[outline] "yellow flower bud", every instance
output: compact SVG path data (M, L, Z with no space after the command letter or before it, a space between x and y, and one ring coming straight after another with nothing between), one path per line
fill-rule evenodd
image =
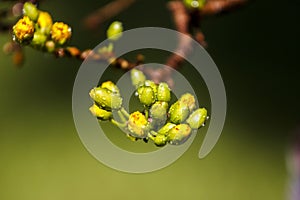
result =
M184 5L189 9L202 9L204 6L206 2L206 0L183 0Z
M182 103L183 104L187 105L189 109L189 111L193 111L191 110L195 109L196 106L195 99L193 95L189 93L185 93L187 94L183 94L178 101Z
M158 134L163 135L168 135L168 133L172 128L176 126L175 124L171 123L166 123L158 132Z
M198 129L202 126L204 126L204 124L207 119L207 110L204 108L200 108L196 110L189 116L189 117L186 121L190 126L193 129Z
M156 97L157 93L158 87L154 82L150 80L146 80L144 83L144 85L152 88L155 95Z
M167 84L162 82L162 83L159 84L157 94L157 98L160 102L161 101L169 102L171 98L171 93L170 89Z
M164 102L156 101L158 102L156 102L151 106L150 111L150 115L153 120L158 120L164 122L166 121L167 115L168 103Z
M135 113L130 114L128 122L128 129L131 133L131 135L137 138L144 138L147 136L148 132L147 128L148 126L148 122L146 118L143 114L138 111L134 112Z
M132 69L131 72L131 76L132 84L137 87L138 87L143 84L144 84L144 83L146 80L146 78L143 72L141 71L136 69Z
M153 87L147 86L143 86L139 87L137 91L139 99L141 103L147 106L151 106L155 101L155 94L152 88Z
M91 90L90 93L89 92L91 98L102 108L106 110L117 110L121 108L122 104L122 98L118 95L105 88L97 87Z
M170 118L170 121L175 124L178 124L184 121L185 121L189 114L189 109L187 105L179 101L177 101L171 106L168 113Z
M166 145L168 141L168 138L164 135L162 135L158 134L154 136L150 134L148 137L148 138L152 140L156 146L161 147Z
M41 11L38 18L37 23L40 29L40 32L45 34L49 34L51 30L51 28L53 24L52 18L50 14L47 12L43 12Z
M72 34L71 27L70 27L66 24L62 22L57 22L53 24L51 31L51 36L52 40L60 45L62 45L66 43L71 37Z
M179 145L183 143L190 137L191 133L191 129L189 125L185 124L179 124L172 128L168 133L168 139L170 144L175 145Z
M108 39L113 40L118 40L122 35L123 27L121 22L117 21L116 21L112 23L107 30L107 35Z
M94 105L89 108L91 109L89 109L92 114L96 117L101 120L108 120L112 118L112 112L104 110L105 109L102 109L95 104Z
M115 94L120 95L120 92L118 87L111 81L106 81L105 83L104 81L101 85L101 88L104 88L109 90Z
M28 16L25 16L17 22L13 27L13 40L20 43L24 43L29 41L33 38L34 32L34 25L33 21L30 20Z

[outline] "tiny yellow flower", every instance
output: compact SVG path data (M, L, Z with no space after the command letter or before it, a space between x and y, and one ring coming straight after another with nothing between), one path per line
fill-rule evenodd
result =
M28 16L25 16L17 22L13 27L13 40L17 42L22 43L27 41L33 38L34 32L34 25L33 21L30 20Z
M71 33L72 35L71 29L68 25L62 22L57 22L53 24L51 31L51 37L53 40L55 42L61 45L65 44L67 40L71 38Z
M147 132L146 127L147 129L148 122L146 118L143 114L138 111L134 112L135 113L130 114L128 122L128 127L129 131L133 134L131 135L138 138L143 138L147 136Z
M47 34L49 34L53 23L51 15L47 12L44 12L40 11L39 16L37 22L38 25L40 29L40 32Z

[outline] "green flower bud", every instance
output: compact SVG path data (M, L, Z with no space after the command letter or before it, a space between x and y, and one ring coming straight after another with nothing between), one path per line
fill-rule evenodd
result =
M90 112L96 117L100 120L101 120L105 121L108 120L112 118L112 112L107 111L100 108L95 104L89 108Z
M162 127L158 132L158 134L163 135L167 135L170 130L177 125L173 124L174 123L168 123Z
M134 112L135 113L130 114L128 122L128 129L133 137L140 138L145 138L148 134L148 122L146 118L143 114L138 111Z
M149 80L146 80L144 83L144 85L152 88L155 94L155 96L156 96L158 89L157 83L156 85L153 81Z
M54 41L50 40L46 42L45 45L46 50L50 53L52 53L55 49L56 46Z
M165 146L167 144L168 140L168 138L164 135L157 134L156 136L152 136L150 135L149 137L152 141L153 139L154 144L159 147Z
M131 72L131 79L132 83L136 88L140 86L141 85L143 85L146 79L146 78L143 72L139 70L135 69L132 69Z
M168 133L168 139L170 144L174 145L178 145L183 143L190 137L191 133L191 129L189 125L185 124L179 124L172 128Z
M170 118L170 121L175 124L178 124L184 121L188 117L189 113L189 109L187 105L179 101L177 101L171 106L168 113Z
M117 40L122 36L123 28L122 23L118 21L116 21L112 23L107 30L107 38L111 40Z
M120 96L113 93L109 90L105 88L98 87L93 89L90 92L90 97L102 108L106 110L116 110L121 108L122 104L122 99Z
M171 98L171 95L170 88L169 88L167 83L162 83L164 82L160 83L158 87L157 98L160 102L161 101L169 102Z
M196 110L189 116L190 117L186 120L187 122L190 126L193 129L197 129L204 125L205 122L207 118L207 110L204 108L200 108Z
M45 43L47 40L47 36L42 33L38 31L36 33L35 31L33 38L31 42L31 45L36 48L42 48L45 44Z
M194 96L192 94L188 93L187 93L183 95L182 95L178 101L182 103L187 105L189 109L190 112L195 109L196 105Z
M206 0L183 0L184 5L189 9L199 9L203 8L204 4L205 6Z
M103 82L101 86L101 88L104 88L109 90L115 94L120 95L120 93L119 89L114 83L110 81L105 81L107 82Z
M157 120L165 122L167 117L167 115L168 103L159 101L156 102L151 106L150 111L150 115L153 120Z
M153 90L150 86L140 86L137 91L139 99L141 103L147 106L151 106L155 101L156 97L155 99L155 94Z
M38 18L39 12L36 6L33 4L29 2L26 2L23 6L23 13L24 15L29 17L32 21L36 21Z

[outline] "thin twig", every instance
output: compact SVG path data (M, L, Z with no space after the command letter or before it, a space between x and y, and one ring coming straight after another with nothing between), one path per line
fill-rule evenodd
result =
M200 13L201 13L202 16L213 15L221 13L238 7L243 5L248 1L246 0L209 0L202 9Z
M112 2L97 10L88 16L84 21L85 24L87 28L91 29L95 29L101 25L102 23L111 18L117 15L121 12L126 9L133 4L136 0L116 0Z

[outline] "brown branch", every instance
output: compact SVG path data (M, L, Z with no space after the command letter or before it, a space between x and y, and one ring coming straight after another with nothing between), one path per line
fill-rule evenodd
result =
M192 50L190 45L191 41L189 38L179 37L178 45L175 51L167 60L165 64L165 65L169 67L166 67L158 69L145 69L143 70L153 81L157 83L163 81L167 82L172 88L174 85L173 79L171 77L172 72L171 68L177 69L181 65L184 60L185 55L189 54ZM182 2L183 1L172 1L168 3L168 8L172 14L176 29L180 32L189 36L192 36L189 32L189 30L190 16ZM184 56L182 56L178 55L177 53L179 53Z
M97 10L91 14L84 20L84 24L85 24L87 28L91 29L95 29L101 25L102 23L111 18L115 16L121 12L126 9L136 1L137 0L116 0L112 2Z
M219 14L219 13L233 9L245 4L248 1L246 0L209 0L205 5L200 12L202 16L212 15Z
M57 58L69 57L78 59L82 61L87 60L99 62L106 62L115 66L116 67L126 70L129 70L143 63L144 59L144 58L145 57L140 54L137 55L136 60L135 62L131 62L123 58L116 58L114 53L112 52L102 53L98 53L90 49L84 50L85 51L81 51L76 47L68 47L64 48L60 48L56 49L53 53Z

